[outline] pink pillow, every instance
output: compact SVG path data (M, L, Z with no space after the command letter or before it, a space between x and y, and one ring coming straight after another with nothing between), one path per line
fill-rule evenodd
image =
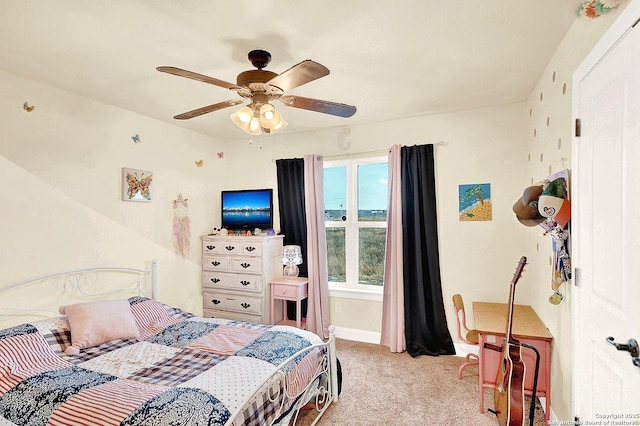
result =
M114 300L112 301L99 301L74 304L60 307L59 312L66 315L70 328L72 345L65 350L66 354L71 355L78 354L80 350L102 344L116 339L139 339L139 332L129 302L125 300Z

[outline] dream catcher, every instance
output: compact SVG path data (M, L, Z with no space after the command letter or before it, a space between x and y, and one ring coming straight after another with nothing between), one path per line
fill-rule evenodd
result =
M175 251L183 257L189 253L190 245L190 220L188 216L188 199L183 199L181 192L177 199L173 201L174 221L173 231L174 231L173 238Z

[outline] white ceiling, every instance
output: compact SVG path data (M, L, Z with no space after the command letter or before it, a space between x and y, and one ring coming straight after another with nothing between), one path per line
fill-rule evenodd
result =
M392 0L271 0L15 0L2 2L0 13L0 69L112 105L228 141L246 137L228 118L240 105L184 121L173 120L173 115L229 99L239 99L237 94L220 87L155 71L157 66L171 65L234 83L238 73L252 68L246 56L251 49L265 49L273 55L267 70L279 73L307 58L329 67L331 74L286 93L355 105L359 110L348 119L276 105L290 125L281 132L291 133L321 128L348 126L439 112L522 101L526 99L574 20L580 0Z

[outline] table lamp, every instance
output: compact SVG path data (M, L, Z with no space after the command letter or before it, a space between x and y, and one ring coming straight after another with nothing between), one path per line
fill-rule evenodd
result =
M301 247L297 245L284 245L282 253L282 262L284 266L283 275L287 278L293 278L298 277L299 271L298 265L302 264L302 258Z

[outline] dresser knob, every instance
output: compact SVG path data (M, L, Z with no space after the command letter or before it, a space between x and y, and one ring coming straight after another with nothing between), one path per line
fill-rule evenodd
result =
M282 291L283 296L285 293L286 295L286 291L284 288Z

